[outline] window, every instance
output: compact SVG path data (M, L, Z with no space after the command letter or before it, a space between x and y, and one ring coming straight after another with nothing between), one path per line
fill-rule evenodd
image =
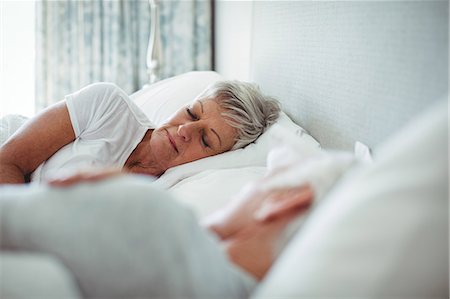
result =
M9 114L21 114L29 117L34 115L35 77L35 1L0 1L0 23L1 27L0 42L0 117Z

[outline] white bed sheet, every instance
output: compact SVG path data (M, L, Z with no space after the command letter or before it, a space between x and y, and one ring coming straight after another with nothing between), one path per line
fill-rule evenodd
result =
M207 170L186 179L173 186L169 190L179 201L192 207L200 219L212 213L227 203L243 187L247 184L262 177L266 171L266 167L260 166L227 169L219 169Z

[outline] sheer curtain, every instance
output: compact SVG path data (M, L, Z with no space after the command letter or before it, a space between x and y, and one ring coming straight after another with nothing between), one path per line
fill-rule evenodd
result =
M211 38L212 28L212 18L211 1L207 0L185 1L172 1L160 1L160 23L162 54L162 67L160 71L163 78L171 76L192 70L210 70L212 67L212 42Z
M114 82L129 93L139 90L148 80L146 69L146 55L150 26L150 8L147 0L118 0L74 1L62 0L60 1L40 1L36 3L36 111L62 99L65 95L93 82L104 81ZM191 70L211 70L211 1L191 0L189 1L160 1L160 27L162 52L161 79Z

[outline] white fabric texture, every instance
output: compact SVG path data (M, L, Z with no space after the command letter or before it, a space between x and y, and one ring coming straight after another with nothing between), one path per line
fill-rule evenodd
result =
M263 177L266 171L266 167L255 166L249 167L206 170L185 179L170 188L169 191L180 201L191 206L201 220L222 207L247 184Z
M277 244L277 254L281 253L296 232L301 228L308 217L320 203L326 195L357 160L352 153L340 151L328 151L314 152L307 154L299 154L304 147L300 144L291 143L289 146L281 146L274 149L269 153L268 160L268 170L266 175L262 180L255 182L261 191L277 189L279 188L300 186L305 184L309 184L313 190L314 196L313 202L307 211L302 214L289 224L287 228L281 234ZM241 192L246 192L245 189Z
M398 133L375 154L374 163L354 170L326 197L311 215L272 269L253 298L293 297L302 298L448 298L448 126L447 103L446 101L425 116Z
M44 185L18 186L1 187L0 209L1 249L47 253L65 265L75 279L83 298L247 298L256 284L253 278L236 267L229 261L215 237L199 226L191 210L174 201L168 193L151 187L148 177L140 176L129 176L91 184L84 184L68 189L49 188Z
M323 151L307 156L299 155L298 150L294 147L280 147L271 151L268 157L268 161L269 169L267 179L261 187L262 190L268 190L281 187L298 186L307 183L311 185L314 191L314 200L317 201L323 197L333 186L346 170L352 165L355 159L352 153L340 151Z
M0 298L28 298L32 299L41 298L52 298L75 299L81 298L78 288L71 274L64 265L63 265L56 259L48 255L42 254L35 254L13 251L2 251L0 254L0 275L1 279L0 288Z
M112 83L96 83L88 86L73 94L66 96L66 101L76 138L73 142L63 147L35 170L32 176L32 181L44 181L59 171L70 172L92 168L108 167L113 166L122 167L131 153L144 136L147 130L155 127L143 113L129 98L122 90Z
M365 144L361 142L357 141L356 141L354 146L354 150L355 156L359 160L365 163L371 164L372 162L373 164L373 158L371 149Z
M14 133L29 119L27 117L15 114L11 114L13 115L7 115L1 118L0 119L0 145L1 145Z
M157 82L130 95L130 97L133 101L147 116L155 125L161 125L174 113L180 108L194 101L199 94L210 85L219 80L224 80L224 78L216 72L210 71L196 71L186 73L163 80Z

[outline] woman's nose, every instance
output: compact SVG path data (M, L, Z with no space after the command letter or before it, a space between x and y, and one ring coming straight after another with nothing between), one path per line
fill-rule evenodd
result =
M198 130L198 126L196 123L192 122L187 122L189 123L185 123L178 126L177 134L181 137L183 141L188 142L191 140L194 135Z

